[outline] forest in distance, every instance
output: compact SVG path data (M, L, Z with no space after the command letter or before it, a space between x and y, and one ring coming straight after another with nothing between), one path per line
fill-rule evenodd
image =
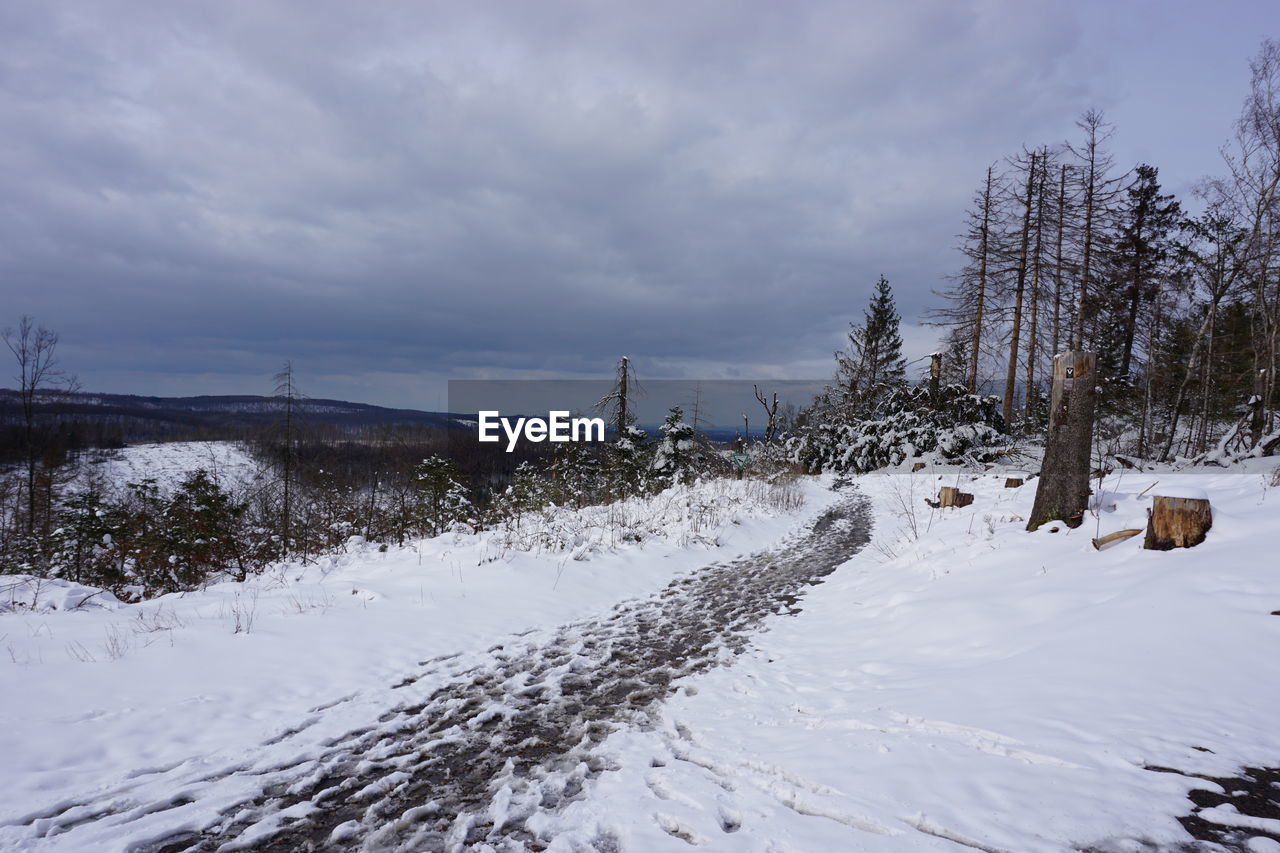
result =
M903 356L901 322L890 279L882 275L834 361L832 381L807 407L782 406L766 383L754 389L757 432L711 437L686 401L671 406L660 426L644 430L635 419L636 364L621 357L598 408L610 425L609 440L596 445L485 447L444 418L306 398L291 363L276 376L271 397L242 398L234 417L187 414L148 421L136 409L83 405L57 356L58 334L25 316L4 335L17 387L0 395L0 571L69 578L141 597L193 587L230 566L241 577L285 556L308 558L341 546L352 534L389 545L463 525L475 529L501 524L543 504L593 506L709 477L738 475L729 450L750 455L749 476L772 478L824 471L863 472L920 459L952 463L981 462L1040 441L1047 424L1049 366L1057 352L1095 352L1100 387L1094 451L1100 467L1110 458L1203 464L1273 454L1280 442L1275 374L1280 362L1280 42L1266 40L1252 61L1250 88L1223 154L1223 173L1200 180L1192 198L1178 199L1162 188L1158 164L1118 165L1107 147L1113 128L1098 110L1081 115L1073 141L1026 145L984 168L961 230L958 264L928 318L942 336L932 375L921 379ZM262 471L251 487L232 487L197 471L170 492L149 483L96 483L81 463L94 452L145 438L233 440L250 448Z

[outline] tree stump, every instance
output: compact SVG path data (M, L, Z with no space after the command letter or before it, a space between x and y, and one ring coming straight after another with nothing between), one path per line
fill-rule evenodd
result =
M957 507L963 507L972 504L974 500L974 495L970 493L965 493L954 487L941 487L940 491L938 504L940 508Z
M926 463L922 462L917 462L913 464L912 469L911 469L913 473L922 470L926 467Z
M1143 548L1150 550L1169 550L1180 547L1193 547L1203 542L1212 524L1212 510L1208 498L1165 496L1154 496Z
M1046 449L1032 511L1027 526L1029 532L1049 521L1060 520L1069 527L1075 528L1081 524L1088 504L1091 440L1096 394L1095 355L1090 352L1076 351L1056 355L1054 359L1049 429L1046 435Z
M1021 478L1006 478L1004 486L1006 488L1019 488L1024 484L1024 480Z

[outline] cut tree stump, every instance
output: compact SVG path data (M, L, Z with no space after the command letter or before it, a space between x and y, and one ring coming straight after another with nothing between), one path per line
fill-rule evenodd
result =
M1006 488L1018 488L1025 484L1023 478L1006 478L1004 486Z
M922 470L926 467L926 463L922 462L917 462L913 464L912 469L911 469L913 473Z
M937 506L940 508L957 507L963 507L972 504L974 500L974 495L970 493L965 493L954 487L941 487Z
M1150 512L1143 548L1150 550L1169 550L1180 547L1193 547L1203 542L1212 524L1212 512L1209 500L1205 498L1163 496L1155 495L1153 499L1153 506Z

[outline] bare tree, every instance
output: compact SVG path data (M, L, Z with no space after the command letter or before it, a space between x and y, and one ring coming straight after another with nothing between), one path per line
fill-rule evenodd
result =
M1198 378L1201 384L1202 400L1199 427L1190 431L1187 449L1189 453L1198 445L1202 451L1207 443L1209 411L1209 395L1212 387L1211 368L1213 362L1216 323L1220 306L1238 290L1240 278L1239 248L1244 239L1239 229L1234 227L1231 218L1213 206L1206 214L1188 223L1189 231L1198 238L1199 248L1193 255L1194 282L1203 290L1203 315L1190 352L1185 361L1185 370L1173 403L1169 430L1160 458L1168 459L1175 442L1180 413L1192 382Z
M1058 354L1061 350L1063 334L1062 311L1066 289L1067 258L1065 254L1065 247L1069 214L1068 178L1070 167L1064 163L1059 166L1058 190L1054 211L1055 220L1054 281L1051 344L1052 355Z
M976 393L979 383L979 367L983 350L984 336L987 332L993 286L992 280L999 246L997 232L1000 215L1001 180L992 164L986 171L982 185L975 195L967 216L968 222L960 248L966 259L965 267L954 278L951 288L940 294L948 303L946 307L929 312L934 324L952 329L952 336L957 340L963 335L966 340L966 366L962 380L971 393Z
M594 404L593 409L605 414L613 424L618 438L622 438L626 433L626 429L634 419L632 403L635 397L641 395L643 391L636 378L628 356L622 356L619 362L615 382L611 390Z
M282 555L290 554L292 506L292 485L296 475L297 436L296 431L296 411L300 396L295 381L294 369L290 360L286 360L281 371L274 375L273 380L277 383L273 393L281 403L283 411L282 488L281 539Z
M1048 180L1050 151L1046 146L1040 149L1040 161L1036 177L1036 211L1033 223L1034 237L1031 260L1030 313L1027 343L1024 416L1029 422L1034 412L1033 402L1041 332L1039 321L1039 312L1042 294L1043 240L1046 221L1046 185Z
M764 439L766 443L772 442L777 428L779 403L777 394L773 393L771 403L765 393L753 384L753 389L755 397L765 410L766 416L766 425Z
M17 329L5 329L2 335L4 342L14 357L18 371L13 378L17 382L22 417L26 512L25 526L27 534L34 532L37 514L37 481L40 465L40 455L36 437L36 407L42 395L52 392L67 393L75 389L76 381L59 368L56 352L59 336L49 329L35 326L33 318L23 315Z
M1076 124L1085 136L1079 147L1068 145L1066 149L1077 157L1082 220L1080 234L1080 274L1074 321L1071 330L1070 349L1078 349L1084 346L1085 325L1097 250L1106 230L1106 219L1122 178L1108 177L1114 161L1104 147L1115 128L1106 122L1101 112L1092 109L1085 112Z
M695 385L691 393L691 400L689 401L691 416L689 422L696 432L703 429L705 427L714 425L708 419L702 416L703 406L702 400L703 396L703 390L702 385L699 381Z
M1025 189L1016 200L1022 209L1021 226L1019 232L1015 271L1015 287L1008 361L1004 394L1002 415L1006 424L1012 423L1024 301L1030 252L1033 215L1039 168L1039 151L1032 151L1016 163L1017 167L1026 171Z
M1276 375L1280 362L1280 279L1275 272L1280 263L1280 41L1266 39L1251 64L1250 90L1236 125L1232 146L1223 148L1222 155L1230 173L1229 177L1206 181L1201 190L1218 209L1228 213L1243 236L1239 251L1239 274L1252 291L1255 317L1254 377L1260 377L1261 410L1268 412L1267 420L1275 420L1277 384ZM1251 430L1254 445L1262 438L1263 425L1260 421Z

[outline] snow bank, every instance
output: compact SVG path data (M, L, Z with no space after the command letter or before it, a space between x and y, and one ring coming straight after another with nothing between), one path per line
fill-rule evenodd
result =
M750 481L686 486L628 506L628 518L649 520L651 535L587 549L524 550L497 540L498 533L443 536L384 551L355 539L347 552L306 565L284 564L245 583L223 583L201 591L108 608L14 607L0 614L0 787L0 850L85 850L75 832L38 839L23 818L80 803L91 804L107 790L145 801L160 800L251 761L267 765L321 754L325 741L366 725L403 699L393 686L422 673L422 661L459 654L460 662L516 633L550 632L556 626L607 611L615 602L651 593L678 576L714 561L763 548L817 514L835 498L822 484L805 479L782 507ZM258 784L253 774L230 774L224 785L157 819L199 825ZM132 824L94 828L112 843L95 849L123 849L145 829ZM597 528L595 510L580 514L563 510L552 514L561 530ZM39 600L70 602L86 588L45 582ZM712 516L700 509L709 502L721 506ZM8 578L0 588L30 580ZM36 600L26 591L13 601Z
M1036 484L1005 490L1006 472L995 468L983 475L870 474L855 481L874 498L878 524L874 543L805 597L799 616L773 618L754 651L734 665L686 680L652 731L619 732L604 743L604 761L620 769L599 776L588 796L556 817L554 850L569 850L603 836L627 851L687 851L691 838L711 849L754 851L790 850L954 851L967 848L1010 853L1176 849L1190 840L1177 818L1193 811L1188 790L1213 784L1184 774L1230 777L1242 766L1280 767L1280 657L1279 527L1275 523L1280 490L1263 486L1276 461L1260 460L1254 468L1229 472L1116 472L1101 485L1104 498L1079 529L1024 531ZM1207 494L1216 509L1215 524L1202 546L1168 552L1143 551L1139 537L1098 553L1089 540L1114 530L1143 526L1152 493ZM1200 812L1203 819L1252 831L1275 831L1275 822L1220 807ZM933 511L922 502L942 485L958 485L977 496L971 507ZM1274 843L1258 836L1248 849L1274 849Z
M43 579L28 575L0 575L0 614L23 611L31 613L45 613L86 609L117 609L123 605L112 593L98 588L58 579Z

